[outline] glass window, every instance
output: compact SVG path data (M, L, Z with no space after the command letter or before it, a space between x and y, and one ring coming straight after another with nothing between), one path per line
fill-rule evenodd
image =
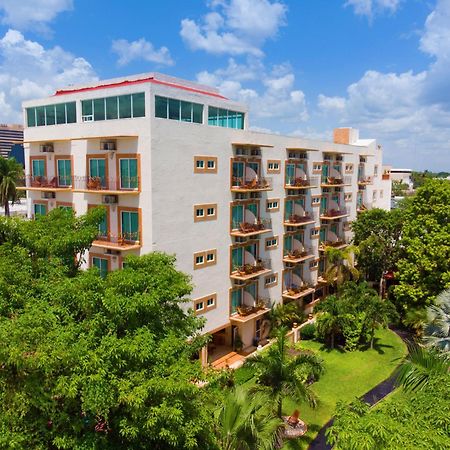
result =
M49 106L45 106L46 121L46 125L54 125L55 123L55 105L47 105Z
M107 216L107 212L105 208L103 216L98 228L100 238L101 237L107 237L108 235Z
M105 99L101 98L102 99L94 99L93 102L94 116L94 120L105 120Z
M55 104L56 118L56 123L59 124L65 124L66 122L66 109L65 104L57 104L56 106Z
M208 124L211 125L218 125L218 118L217 120L218 113L218 109L215 107L208 106Z
M89 161L89 176L92 178L99 178L101 182L101 187L106 187L106 162L104 158L90 158Z
M105 99L106 105L106 118L107 120L112 119L118 119L118 102L117 97L110 97Z
M133 117L145 117L145 94L143 93L138 93L136 94L132 94L133 112Z
M108 260L104 258L94 257L92 259L93 266L98 268L101 278L105 278L108 272Z
M156 96L155 97L155 116L159 118L168 118L168 99L164 97Z
M190 122L192 122L192 103L181 101L181 121Z
M76 103L74 102L69 102L71 103L66 103L66 111L67 123L76 123Z
M203 217L204 215L204 209L202 208L198 209L196 209L196 216L199 217Z
M124 118L130 118L132 117L131 112L131 95L122 95L124 96L119 96L119 118L123 119Z
M208 160L207 165L208 168L210 169L214 169L215 167L215 161L213 160Z
M169 117L167 118L174 120L180 120L180 101L175 99L168 99L169 101Z
M82 115L85 116L89 116L93 114L93 107L92 100L83 100L82 103Z
M120 189L137 189L138 187L137 160L136 158L131 159L125 158L120 158Z
M26 109L27 115L27 123L28 127L32 127L36 126L36 118L35 114L36 114L35 108L28 108Z
M219 109L218 112L218 122L217 124L222 127L228 127L228 111L225 109Z
M215 302L214 303L214 298L208 298L207 301L207 306L209 307L213 306Z
M31 168L32 174L31 172L32 177L44 177L45 175L45 160L39 159L33 159L32 162Z
M196 311L200 311L204 309L204 304L203 302L200 302L196 303L195 307Z
M58 183L59 186L69 186L72 184L71 179L71 159L58 159L57 161Z
M131 241L139 241L139 226L138 213L129 211L121 211L121 231L123 239Z
M37 126L44 126L45 124L45 107L43 106L38 106L40 107L36 107L36 114L37 120L36 118Z
M34 203L34 215L37 216L42 215L46 215L47 208L45 204L40 204L36 203L35 205Z
M193 108L193 122L196 123L203 123L203 105L194 103L192 104Z
M204 160L197 160L196 163L196 167L199 168L204 168Z
M197 266L199 264L203 264L204 262L204 256L202 255L198 256L196 256L196 262Z

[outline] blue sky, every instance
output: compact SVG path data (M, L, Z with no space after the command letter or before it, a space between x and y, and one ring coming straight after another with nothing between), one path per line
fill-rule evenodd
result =
M0 0L0 122L21 121L20 103L24 100L48 95L61 86L154 70L216 86L228 97L249 104L252 128L330 140L335 126L355 126L363 138L377 138L384 148L386 163L415 169L450 170L450 0L167 0L163 2L135 0L120 1L116 0Z

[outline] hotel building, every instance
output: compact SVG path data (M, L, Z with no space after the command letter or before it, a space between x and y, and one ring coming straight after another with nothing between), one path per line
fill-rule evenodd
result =
M223 349L235 348L240 340L244 351L250 351L268 334L267 313L275 303L299 301L308 313L326 292L324 250L326 245L345 247L351 237L350 224L359 212L374 207L389 209L391 193L390 180L382 174L382 150L375 140L360 140L356 129L347 128L335 129L333 142L329 142L250 131L247 106L230 101L213 88L155 73L151 73L58 90L53 97L24 102L26 166L26 185L30 218L57 207L72 208L80 215L92 207L103 205L106 210L98 235L86 257L86 266L97 266L102 273L122 268L126 255L162 251L176 255L178 268L192 276L193 288L191 308L206 319L205 332L213 335L209 361L219 358ZM201 358L209 359L205 348Z

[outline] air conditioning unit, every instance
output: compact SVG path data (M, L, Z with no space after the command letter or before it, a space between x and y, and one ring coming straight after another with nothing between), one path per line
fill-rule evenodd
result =
M235 152L236 156L246 156L247 154L247 152L245 148L236 147Z
M102 203L105 204L117 204L118 202L118 196L116 195L104 195L102 198Z
M258 148L255 148L251 149L251 156L261 156L261 150Z
M90 122L94 120L94 116L92 115L82 115L82 122Z
M337 157L336 155L336 161L343 161L343 156L342 155L338 155Z
M108 249L106 249L104 253L104 254L109 255L119 255L122 253L118 250Z
M47 199L55 199L56 197L56 193L54 192L42 192L42 198Z
M54 148L53 143L45 143L40 146L40 151L43 152L48 153L52 153L54 152Z
M101 150L108 151L116 151L117 149L116 141L102 141L101 144Z

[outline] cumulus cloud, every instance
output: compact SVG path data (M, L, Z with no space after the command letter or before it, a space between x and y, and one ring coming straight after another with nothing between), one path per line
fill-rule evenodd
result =
M142 60L154 63L163 66L170 66L174 64L174 62L167 47L162 47L158 49L155 48L152 43L143 38L131 42L124 39L114 40L112 44L112 51L118 55L118 64L122 66L126 65L135 60Z
M48 25L56 16L62 12L73 9L73 0L39 0L39 3L34 0L0 0L0 11L3 13L1 19L2 23L13 27L20 30L30 29L47 32L48 31Z
M193 50L201 50L214 54L246 55L263 56L261 46L269 39L275 37L280 27L285 24L285 18L287 10L286 6L281 2L265 0L213 0L208 3L210 10L199 22L186 18L182 20L180 35L188 46Z
M2 110L2 121L21 122L21 101L53 94L56 88L73 84L84 83L96 80L97 77L91 65L83 58L77 57L58 46L46 49L40 43L26 39L20 31L10 29L0 40L0 106Z
M386 12L392 14L396 12L401 4L402 0L347 0L344 6L348 6L352 7L356 15L365 16L371 19L377 14L381 14Z

